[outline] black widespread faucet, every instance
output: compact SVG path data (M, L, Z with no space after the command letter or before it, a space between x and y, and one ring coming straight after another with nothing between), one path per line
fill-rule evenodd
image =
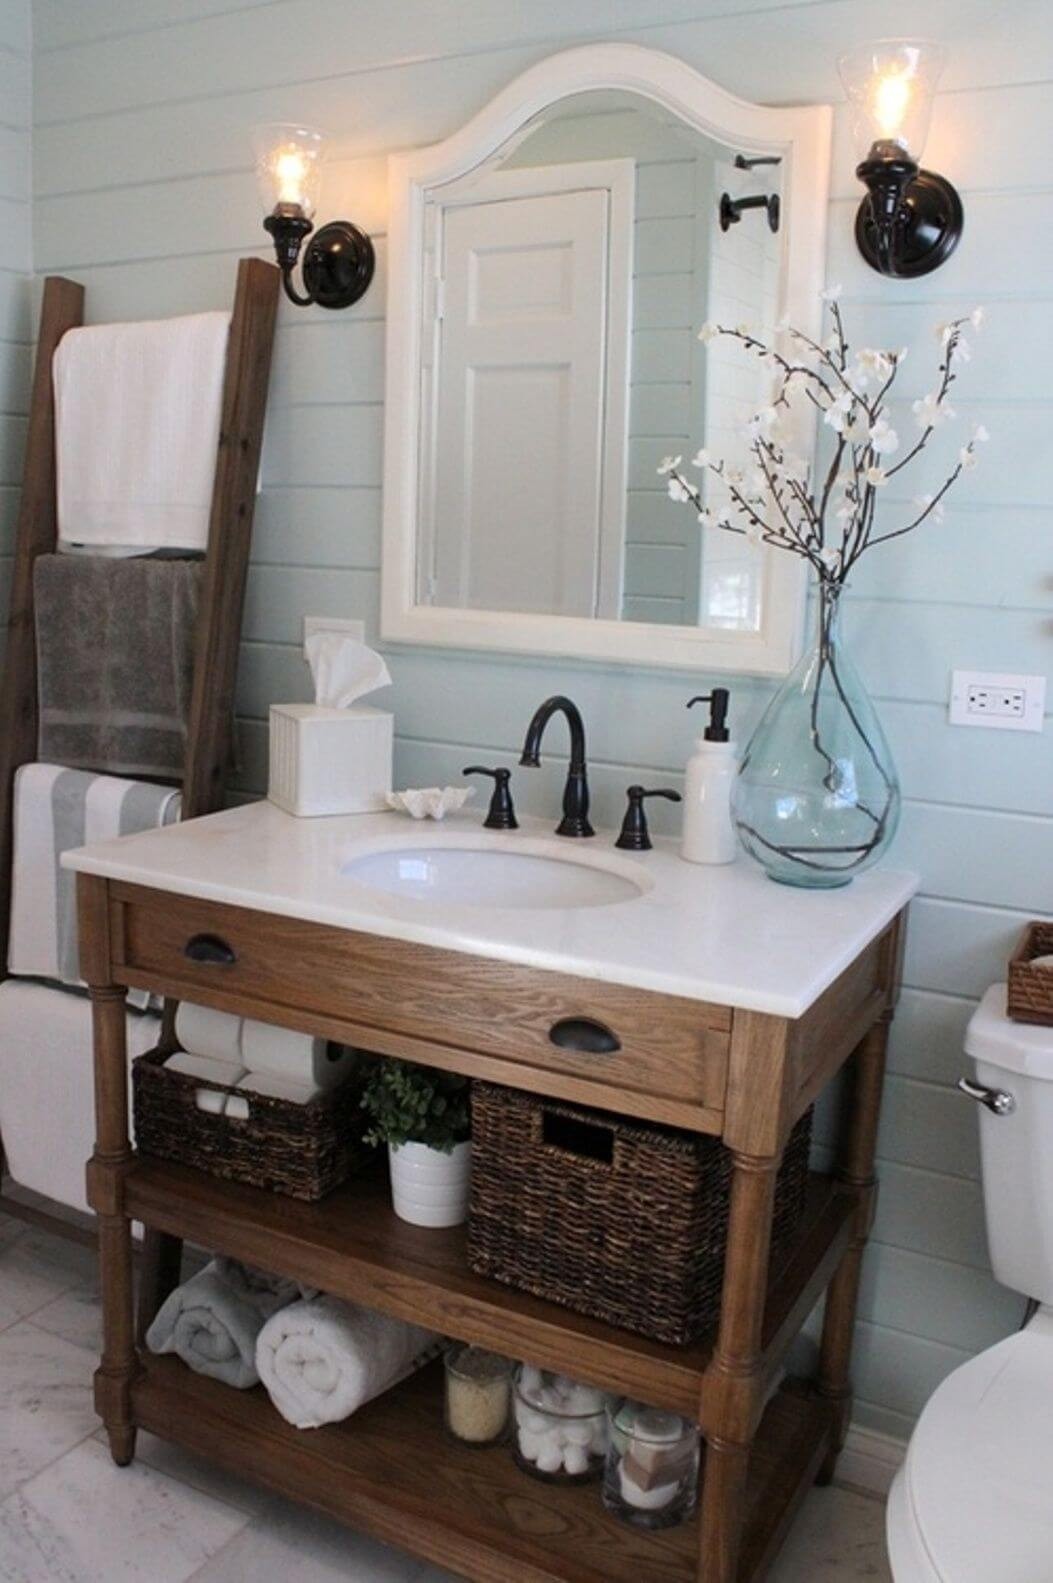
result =
M557 835L573 837L591 837L595 833L588 819L589 802L584 725L580 712L572 700L562 695L555 695L542 704L535 713L528 727L520 763L525 766L538 767L540 763L540 745L547 723L554 713L563 712L569 726L571 745L570 760L563 800L563 818L556 831Z

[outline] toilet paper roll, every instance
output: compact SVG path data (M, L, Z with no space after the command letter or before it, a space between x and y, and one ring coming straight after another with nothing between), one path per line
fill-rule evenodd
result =
M219 1061L232 1062L244 1070L247 1064L241 1057L241 1020L234 1015L183 1001L176 1012L175 1033L184 1051Z
M238 1094L225 1095L225 1115L231 1120L248 1120L250 1115L250 1105L248 1099Z
M238 1083L237 1088L250 1096L254 1094L277 1098L299 1104L306 1104L318 1096L320 1090L309 1082L300 1083L282 1075L264 1072L250 1071ZM228 1109L228 1114L234 1113Z
M207 1113L219 1115L225 1113L228 1097L225 1093L215 1089L200 1088L195 1091L195 1104L197 1109Z
M314 1090L332 1088L350 1074L352 1062L352 1051L322 1039L269 1024L246 1019L242 1027L241 1042L241 1058L245 1067L252 1073L266 1073Z
M220 1083L232 1088L245 1074L247 1068L239 1061L220 1060L209 1056L179 1050L165 1062L166 1069L209 1082Z

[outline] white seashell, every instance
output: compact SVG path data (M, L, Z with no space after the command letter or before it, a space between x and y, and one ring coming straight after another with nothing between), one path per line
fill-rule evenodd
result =
M409 813L416 820L428 818L441 821L447 813L458 811L475 793L475 787L447 787L441 789L437 787L414 789L388 793L386 799L392 809Z
M537 1461L539 1456L545 1448L543 1438L526 1430L520 1430L518 1437L518 1448L524 1459L533 1463Z

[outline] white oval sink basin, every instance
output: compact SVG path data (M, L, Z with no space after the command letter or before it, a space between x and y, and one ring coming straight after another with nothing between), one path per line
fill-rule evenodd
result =
M651 888L650 876L640 866L623 860L597 857L581 862L574 854L552 851L547 842L524 843L517 849L506 846L483 847L433 844L375 850L349 860L342 867L343 874L372 889L407 899L486 907L542 909L574 909L609 905L634 900Z

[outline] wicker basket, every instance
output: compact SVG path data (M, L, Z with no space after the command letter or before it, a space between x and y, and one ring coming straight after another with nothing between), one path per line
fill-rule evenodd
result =
M666 1343L683 1344L696 1340L711 1326L719 1312L728 1218L731 1165L728 1149L717 1139L673 1130L482 1083L472 1085L473 1158L467 1259L474 1271L582 1313ZM780 1261L800 1222L807 1182L811 1119L809 1111L794 1128L778 1178L772 1252L773 1264Z
M186 1164L213 1175L312 1202L337 1188L373 1155L362 1139L366 1120L360 1106L361 1081L354 1077L304 1105L264 1095L250 1095L250 1115L244 1120L206 1112L197 1107L196 1094L200 1088L231 1092L223 1086L167 1069L169 1051L153 1050L135 1060L132 1067L136 1141L139 1154Z
M1017 950L1009 962L1007 992L1007 1013L1012 1020L1053 1027L1053 970L1033 967L1034 958L1053 954L1053 924L1035 921L1026 927Z

